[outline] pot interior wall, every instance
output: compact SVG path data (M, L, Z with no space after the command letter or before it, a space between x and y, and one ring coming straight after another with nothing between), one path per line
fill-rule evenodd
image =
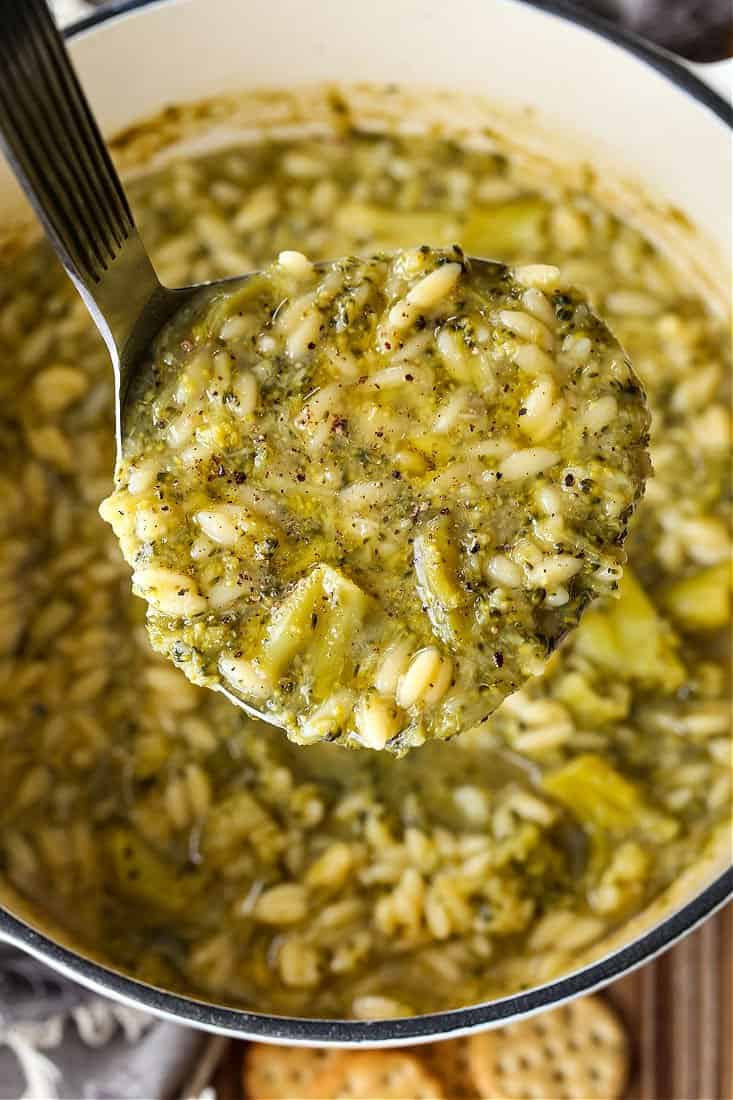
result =
M317 81L367 81L371 83L432 86L481 95L508 108L540 116L599 163L644 183L645 189L675 207L729 256L730 242L731 151L725 125L684 90L621 47L568 20L517 0L454 0L450 5L401 0L397 14L392 0L379 0L349 9L349 19L338 18L332 4L305 5L296 0L242 5L240 0L161 0L142 6L75 36L71 49L106 134L114 133L170 104L194 101L247 87L282 87ZM0 173L0 199L9 203L9 176Z

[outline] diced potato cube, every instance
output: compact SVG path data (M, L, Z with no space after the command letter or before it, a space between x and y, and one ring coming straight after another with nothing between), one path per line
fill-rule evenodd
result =
M598 725L623 718L628 714L632 696L629 686L622 683L604 683L599 690L584 676L577 672L569 672L558 679L554 693L556 697L570 709L577 720L587 726Z
M733 573L730 562L726 561L710 567L674 583L667 588L664 594L664 604L674 618L685 628L692 631L712 630L724 627L729 622L731 613L731 589L733 585Z
M449 246L456 237L455 219L446 213L431 211L398 211L372 204L351 202L341 205L335 216L336 227L352 236L370 238L370 247L377 246L384 249L403 248L428 243L432 246Z
M462 234L462 244L468 254L484 258L501 258L505 255L519 253L529 256L541 246L543 223L547 216L548 209L545 200L535 196L526 196L476 209L469 216Z
M671 693L677 689L685 678L685 669L677 654L679 640L669 623L660 615L631 571L626 567L619 589L619 599L599 608L594 608L587 612L576 633L575 644L579 652L605 670L632 681L636 680Z
M592 754L584 754L573 759L561 767L545 776L542 782L544 789L562 805L591 833L624 835L638 833L660 842L670 840L677 832L677 824L673 819L646 804L639 789L602 758Z
M228 854L232 856L241 851L243 845L251 845L260 854L278 849L278 829L275 822L250 792L241 790L215 804L208 815L202 834L202 846L205 853L219 855Z
M113 828L106 836L106 844L121 894L138 898L145 905L168 912L178 912L189 903L193 893L200 888L200 875L189 873L183 875L172 865L163 860L139 836L133 829Z

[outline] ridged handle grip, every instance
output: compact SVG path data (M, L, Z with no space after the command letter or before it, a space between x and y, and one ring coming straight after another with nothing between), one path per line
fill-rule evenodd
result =
M150 299L163 293L137 232L125 192L45 0L0 0L0 144L66 269L84 299L118 366Z
M67 266L84 281L98 284L135 229L128 201L100 133L44 0L0 0L0 132L7 154L17 174L21 176L37 212Z

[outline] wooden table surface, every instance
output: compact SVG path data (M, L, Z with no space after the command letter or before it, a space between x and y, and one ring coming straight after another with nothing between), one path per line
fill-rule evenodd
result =
M658 959L609 987L608 996L623 1015L634 1047L634 1068L627 1100L733 1100L733 908L729 905L723 911Z
M632 1050L632 1071L625 1100L733 1100L733 906L728 907L663 956L609 987L605 994L624 1018ZM231 1043L214 1079L217 1100L242 1100L241 1065L244 1044Z

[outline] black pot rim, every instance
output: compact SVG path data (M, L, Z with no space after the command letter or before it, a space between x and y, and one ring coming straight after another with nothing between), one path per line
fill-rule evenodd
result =
M646 933L598 961L544 985L491 1002L427 1015L375 1021L338 1020L284 1017L226 1007L149 986L90 959L57 942L0 908L0 936L85 986L154 1014L202 1029L239 1038L292 1044L349 1046L396 1045L446 1038L522 1018L599 988L655 958L724 905L733 895L733 870L731 866L691 900Z
M733 867L729 867L697 895L643 935L593 963L550 983L491 1002L423 1016L374 1021L337 1020L279 1017L216 1005L152 987L122 974L65 947L0 907L0 936L82 984L157 1015L209 1031L246 1039L318 1045L396 1045L444 1038L529 1015L602 986L652 959L721 907L733 896ZM564 0L519 0L525 4L588 29L651 66L733 129L733 108L673 56L601 18L579 10ZM135 10L175 0L120 0L68 27L65 35L71 37Z

